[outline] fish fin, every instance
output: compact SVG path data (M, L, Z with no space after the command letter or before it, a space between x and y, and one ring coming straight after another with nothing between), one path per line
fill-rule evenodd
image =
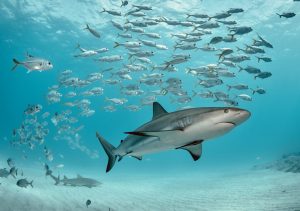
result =
M197 140L199 141L195 141L189 144L185 145L181 147L175 148L178 149L183 149L188 151L192 157L194 161L198 160L201 156L202 152L202 144L203 140Z
M169 113L157 102L153 102L153 116L152 120L157 118L163 115Z
M31 70L27 70L26 74L27 72L27 74L31 73Z
M33 189L33 179L29 184Z
M275 13L281 18L283 16L278 13Z
M232 87L233 86L227 85L226 86L228 87L228 91L230 91Z
M238 65L237 65L239 69L239 72L241 72L244 68Z
M82 178L82 176L78 174L77 173L77 178Z
M107 155L109 160L108 159L107 169L106 167L106 172L109 172L113 167L115 163L117 157L114 152L115 148L114 146L113 146L109 143L102 137L101 137L99 133L97 131L96 135L99 141Z
M64 175L64 179L68 179L67 176Z
M11 70L12 71L14 71L18 65L23 64L14 58L13 59L14 64L15 64Z
M142 156L138 156L138 155L135 156L131 155L131 157L135 158L141 161L142 160Z
M87 27L83 28L88 30L89 29L89 25L87 23L86 26Z
M116 42L115 41L115 46L112 48L115 48L121 45L119 44L121 43Z
M163 134L164 136L168 134L169 135L173 135L174 133L183 132L184 130L184 128L179 128L177 129L169 130L153 131L139 131L125 132L125 134L135 135L137 136L154 137L161 137Z

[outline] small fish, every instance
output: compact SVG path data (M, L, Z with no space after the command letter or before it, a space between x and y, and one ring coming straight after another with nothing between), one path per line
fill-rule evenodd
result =
M130 34L124 33L122 34L118 33L117 37L128 38L132 38L132 35Z
M86 26L84 29L88 30L91 34L98 38L100 38L101 37L99 33L95 30L91 28L90 27L87 23Z
M263 79L268 78L272 76L272 73L270 72L261 72L254 76L254 79L259 78Z
M17 186L24 188L28 188L26 187L30 185L33 189L33 183L32 185L33 181L33 179L31 182L27 181L26 177L25 179L22 179L18 180L16 184L17 184Z
M296 16L296 14L292 12L285 12L281 14L277 13L276 13L280 18L283 17L287 18L291 18L295 16Z
M244 84L238 84L236 85L227 85L228 89L228 91L232 89L232 88L238 90L247 90L248 89L248 85Z
M258 61L259 63L261 59L263 61L266 62L272 62L272 59L268 57L255 57L259 60Z
M10 158L8 158L7 161L8 166L11 168L15 166L15 165L14 161Z
M246 94L239 94L241 95L237 95L236 97L241 99L245 101L252 101L252 97Z
M127 6L129 2L126 0L122 1L124 0L120 1L122 2L121 7L123 7Z
M248 66L244 68L240 66L238 66L239 70L240 73L242 70L244 70L250 74L257 74L261 72L261 70L252 66L249 66L248 64Z
M232 36L237 35L243 35L248 33L254 30L250 27L244 26L240 26L238 27L228 27L228 28L230 32L234 32L235 33L230 35Z
M252 91L253 96L255 93L261 94L265 94L266 92L263 88L259 88L259 87L255 89L251 89Z
M18 61L17 59L13 58L13 60L14 64L15 64L11 70L13 71L18 67L16 66L20 65L24 66L27 70L27 73L29 73L33 71L37 71L41 72L43 71L52 69L53 67L52 63L49 61L41 58L37 58L30 55L27 55L27 57L25 61Z
M123 16L120 14L122 13L117 11L111 10L106 10L104 7L103 10L101 13L105 12L112 15L117 16Z
M241 8L230 8L227 12L231 14L236 13L241 13L245 11Z
M91 204L91 200L88 199L86 202L86 207L88 208ZM126 2L128 3L127 0Z

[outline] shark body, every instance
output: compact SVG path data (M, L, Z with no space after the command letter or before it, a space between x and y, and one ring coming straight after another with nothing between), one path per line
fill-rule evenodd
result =
M129 135L123 140L121 141L120 145L116 148L110 144L98 133L95 133L100 143L103 147L109 159L106 170L106 172L110 171L114 165L117 158L119 158L119 162L126 155L134 157L142 161L142 155L173 149L182 149L187 150L195 161L201 157L202 149L202 144L204 140L208 140L225 134L248 119L251 115L249 111L233 107L217 107L195 108L181 110L169 113L157 102L153 102L153 116L152 120L146 123L135 130L130 132L124 132Z

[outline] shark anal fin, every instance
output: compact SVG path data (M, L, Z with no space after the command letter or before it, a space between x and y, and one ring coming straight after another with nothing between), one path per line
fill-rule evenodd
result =
M195 141L189 144L185 145L181 147L175 148L178 149L183 149L188 151L191 155L194 161L198 160L201 156L202 152L202 144L203 140L197 140L199 141Z
M183 132L185 130L182 128L176 128L178 129L170 130L153 131L139 131L125 132L125 134L127 134L139 136L157 137L172 135L174 135L174 134L179 132Z
M135 158L141 161L142 160L142 156L139 156L135 155L137 156L131 155L131 157Z
M158 102L154 102L153 105L153 118L151 119L155 119L163 115L168 113Z

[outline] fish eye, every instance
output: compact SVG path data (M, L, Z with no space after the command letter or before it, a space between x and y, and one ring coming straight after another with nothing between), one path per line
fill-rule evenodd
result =
M226 108L225 110L224 108L224 113L228 113L229 111L230 110Z
M50 61L49 63L48 61L48 65L51 65Z

